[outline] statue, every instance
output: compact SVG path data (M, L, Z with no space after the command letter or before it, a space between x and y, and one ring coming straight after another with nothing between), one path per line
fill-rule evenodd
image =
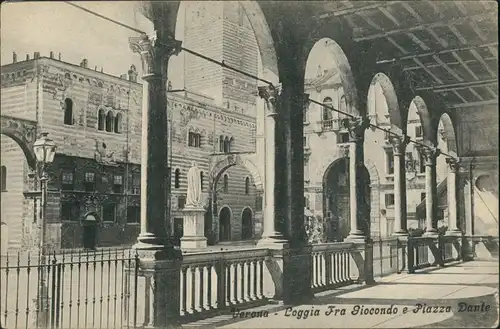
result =
M192 206L197 207L201 206L202 195L201 182L200 171L195 162L193 160L191 166L187 174L188 185L187 190L187 195L186 206Z

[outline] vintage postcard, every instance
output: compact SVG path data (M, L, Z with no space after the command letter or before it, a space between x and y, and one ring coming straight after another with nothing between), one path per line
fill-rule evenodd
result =
M498 125L498 3L494 1L357 1L83 1L3 2L1 10L1 153L0 328L191 328L496 328L499 320Z

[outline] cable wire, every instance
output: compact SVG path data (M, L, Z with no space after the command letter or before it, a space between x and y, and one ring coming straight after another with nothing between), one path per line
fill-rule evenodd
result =
M268 84L269 86L273 86L273 83L269 81L241 70L228 65L222 60L220 62L197 52L181 46L181 50L208 61L246 76ZM86 12L128 29L141 34L145 35L147 34L143 31L112 19L108 17L75 4L68 1L64 1L69 5L73 6ZM309 101L313 103L329 109L336 112L347 116L353 118L357 117L356 116L342 111L316 101L310 99ZM370 123L369 126L383 131L388 134L393 135L397 137L403 137L391 131L376 125ZM404 135L407 141L419 146L427 148L432 150L433 148L430 146L408 138L408 136ZM441 154L447 157L456 158L446 153L439 150Z

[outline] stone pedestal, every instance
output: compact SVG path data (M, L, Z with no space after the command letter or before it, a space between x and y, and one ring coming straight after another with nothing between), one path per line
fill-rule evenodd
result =
M204 234L204 216L206 211L204 208L191 206L188 205L183 211L183 229L184 233L181 239L181 250L190 250L207 249L207 240Z

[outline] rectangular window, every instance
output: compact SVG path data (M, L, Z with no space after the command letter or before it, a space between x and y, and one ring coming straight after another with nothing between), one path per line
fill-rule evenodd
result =
M394 154L392 149L387 149L386 152L386 173L389 175L393 175L394 173Z
M423 133L422 126L418 125L416 126L415 127L415 136L416 138L420 138L423 137Z
M178 205L178 209L180 210L184 209L186 201L186 197L184 196L178 196L178 200L177 201Z
M349 134L346 132L342 132L338 134L339 138L339 143L348 143L349 141Z
M419 173L425 173L425 159L423 154L422 151L419 151Z
M136 195L140 194L141 178L140 174L139 173L135 173L133 174L132 175L132 183L131 185L132 189L131 193Z
M123 193L123 176L121 175L114 175L113 180L113 192L116 193Z
M62 175L61 181L63 190L73 190L74 182L74 177L73 172L63 172Z
M102 207L102 217L103 221L109 222L113 222L115 221L116 213L116 205L114 204L107 204Z
M90 192L95 191L95 182L96 180L95 173L91 172L86 172L85 175L84 181L84 185L85 191Z
M140 221L140 206L129 206L127 209L127 223L139 223Z
M61 205L61 220L64 221L78 221L79 219L79 204L75 202L62 202Z
M394 207L394 194L392 193L388 193L386 194L385 195L385 204L386 208Z

